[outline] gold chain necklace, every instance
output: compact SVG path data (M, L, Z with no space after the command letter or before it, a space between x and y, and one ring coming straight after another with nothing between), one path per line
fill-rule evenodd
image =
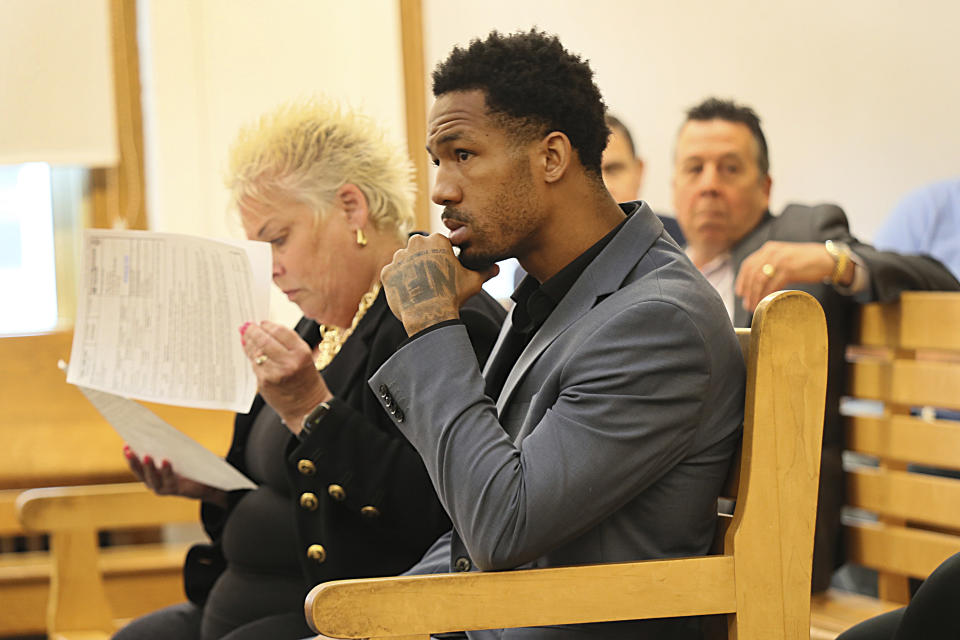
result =
M317 347L317 357L315 363L316 369L319 371L327 367L336 355L354 330L359 322L377 298L381 287L378 280L371 289L362 296L356 313L349 327L344 329L319 325L321 339Z

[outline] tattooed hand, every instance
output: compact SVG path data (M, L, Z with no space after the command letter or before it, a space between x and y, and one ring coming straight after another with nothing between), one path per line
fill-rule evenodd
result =
M458 261L447 238L439 233L427 237L416 235L411 237L406 248L399 250L394 254L393 261L381 270L381 280L391 311L403 323L409 337L436 323L459 318L459 309L463 302L480 291L483 282L497 274L500 269L495 265L482 272L467 270Z

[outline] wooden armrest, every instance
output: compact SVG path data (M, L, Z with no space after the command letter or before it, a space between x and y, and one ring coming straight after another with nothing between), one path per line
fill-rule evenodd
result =
M17 518L16 501L21 491L17 490L0 490L0 536L20 535L23 533L23 529Z
M680 559L499 572L483 572L335 581L319 585L309 592L305 605L306 618L316 632L339 638L361 638L410 635L490 628L504 628L726 613L735 611L734 557L725 555Z
M99 529L163 526L171 522L195 521L198 517L199 507L196 500L170 496L157 496L140 483L122 483L116 484L31 489L21 493L16 502L19 519L26 530L48 532L91 527Z

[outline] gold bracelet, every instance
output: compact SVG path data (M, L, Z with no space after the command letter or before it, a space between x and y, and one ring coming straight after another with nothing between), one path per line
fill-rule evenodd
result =
M825 245L826 250L835 261L834 269L830 279L831 284L835 285L839 284L851 260L849 247L843 243L826 240Z

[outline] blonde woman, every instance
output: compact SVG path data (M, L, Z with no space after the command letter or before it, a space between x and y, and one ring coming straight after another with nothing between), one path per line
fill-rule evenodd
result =
M240 326L240 337L259 382L260 393L249 414L237 416L234 437L227 460L259 484L257 490L226 493L182 478L166 461L140 459L125 451L132 470L157 493L189 496L202 500L202 520L212 543L191 548L184 571L188 601L135 620L114 637L126 640L161 638L228 640L301 638L311 634L303 615L303 599L311 586L332 579L397 574L410 567L450 525L419 457L381 407L366 381L407 337L402 324L390 313L379 282L380 271L406 243L413 218L412 168L402 153L387 143L369 119L323 100L287 104L240 132L232 148L228 184L248 238L272 244L274 282L305 314L294 331L270 322ZM481 361L489 354L503 318L503 309L487 295L474 296L461 315Z

